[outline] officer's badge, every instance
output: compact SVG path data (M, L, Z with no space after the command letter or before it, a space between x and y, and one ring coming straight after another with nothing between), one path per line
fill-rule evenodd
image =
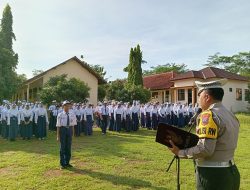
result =
M210 114L208 113L204 114L202 114L202 125L207 125L209 122Z

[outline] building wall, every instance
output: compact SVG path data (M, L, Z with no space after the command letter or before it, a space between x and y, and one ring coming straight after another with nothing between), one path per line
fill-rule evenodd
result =
M228 81L224 87L223 86L224 92L223 105L232 112L247 111L247 108L249 105L247 101L245 101L245 89L248 89L248 82L244 81L232 80L228 80ZM185 101L180 101L183 103L187 102L187 91L186 87L191 86L195 86L195 83L194 83L196 80L201 81L205 81L201 79L185 79L183 80L175 81L174 87L181 88L185 88ZM242 89L242 100L236 100L236 88ZM213 79L206 80L207 83L209 81L220 80L220 78L211 78ZM232 92L229 91L229 88L232 88ZM198 97L196 93L197 102L199 98Z
M223 102L224 106L228 109L233 112L246 111L247 111L247 108L249 105L247 101L245 101L245 89L248 89L248 83L243 81L229 80L223 88L224 90L224 95ZM242 100L236 100L236 90L237 88L242 89ZM232 92L229 91L229 88L232 88Z
M46 73L43 78L43 82L46 83L50 78L51 77L58 75L67 74L67 77L70 78L74 77L86 83L90 88L89 95L90 93L89 101L95 105L97 104L98 86L98 80L96 77L74 60L70 60L70 61Z
M195 86L195 81L199 79L182 79L184 80L180 80L174 81L174 87L178 88L185 87Z

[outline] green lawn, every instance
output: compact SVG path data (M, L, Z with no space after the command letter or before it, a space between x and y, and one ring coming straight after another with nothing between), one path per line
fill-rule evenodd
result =
M166 169L173 156L165 147L155 142L155 131L140 130L139 132L130 134L124 133L110 133L106 136L102 136L99 129L95 129L93 137L88 137L82 136L73 140L72 163L76 168L68 170L59 171L59 145L55 139L55 133L49 133L48 139L44 141L33 140L29 141L18 140L14 142L10 142L0 139L0 189L50 189L62 189L66 190L71 189L108 189L147 189L158 190L169 189L171 190L176 189L176 180L175 163L168 174ZM249 146L250 140L250 115L242 114L238 114L241 126L238 148L236 152L235 160L240 171L241 175L241 189L250 190L250 150ZM192 160L181 160L181 189L191 190L195 188L194 169Z

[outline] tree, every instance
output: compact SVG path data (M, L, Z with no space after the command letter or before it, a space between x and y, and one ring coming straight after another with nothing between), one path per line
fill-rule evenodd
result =
M98 99L99 101L103 101L106 96L106 91L107 85L99 85L98 88Z
M108 85L107 89L107 93L106 95L107 99L112 100L127 102L133 103L131 102L134 100L139 100L143 103L148 102L151 96L151 95L150 91L144 88L140 85L131 85L125 80L127 79L118 79L114 81L113 81Z
M184 64L168 63L163 65L152 66L150 70L145 70L143 71L143 75L149 75L162 73L174 71L174 72L181 73L187 72L189 70L186 67L188 66Z
M13 48L12 50L13 40L15 40L15 36L12 29L13 19L11 9L8 3L4 9L1 21L0 28L0 88L1 90L0 95L0 99L6 98L7 99L11 97L12 95L16 90L18 86L18 76L16 72L15 71L18 61L18 55L14 53Z
M61 101L68 100L72 100L75 102L87 102L87 98L89 97L89 91L90 89L87 84L78 79L74 78L67 79L67 75L64 74L64 75L52 77L49 80L44 86L39 94L41 99L45 104L49 104L50 103L54 100Z
M39 70L35 69L32 71L33 77L38 75L44 72L43 70Z
M13 22L13 18L11 10L11 8L8 3L4 9L2 18L1 23L1 36L2 48L4 48L8 50L13 51L12 47L13 43L12 39L16 40L15 35L13 32L13 27L12 29Z
M106 71L105 71L103 66L97 65L89 65L98 75L99 73L99 77L100 76L105 80Z
M110 84L108 85L106 93L107 99L112 100L119 100L120 102L120 94L121 94L123 89L125 88L126 80L124 79L117 79L117 80L110 82Z
M250 51L248 52L240 52L237 54L230 56L223 56L219 54L221 53L216 53L215 55L211 56L209 56L207 63L205 66L209 66L222 68L230 72L242 75L247 77L250 78Z
M123 69L125 70L123 71L128 72L128 84L133 85L139 85L143 86L142 71L141 64L145 62L146 61L142 60L142 52L140 48L140 46L138 43L137 47L133 48L131 48L129 58L129 62L128 66Z

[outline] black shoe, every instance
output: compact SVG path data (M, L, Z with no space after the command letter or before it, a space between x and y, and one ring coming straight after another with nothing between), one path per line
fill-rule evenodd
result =
M71 168L73 167L71 164L69 164L67 165L65 166Z

